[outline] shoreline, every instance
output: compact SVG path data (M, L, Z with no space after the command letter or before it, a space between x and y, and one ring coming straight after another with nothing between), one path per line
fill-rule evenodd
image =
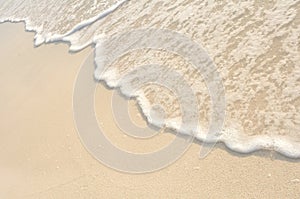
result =
M242 154L249 154L257 152L261 150L266 150L273 154L273 150L281 155L291 159L300 159L300 144L297 142L289 139L284 136L257 135L250 138L249 136L237 133L232 133L236 131L234 130L231 131L225 130L230 133L223 133L225 136L219 138L217 143L222 143L229 150ZM34 33L34 46L38 47L42 45L56 44L54 45L63 44L67 44L69 53L78 53L88 48L95 47L96 43L85 44L81 47L75 48L77 49L72 48L73 43L72 45L71 41L66 41L62 38L71 34L69 33L64 34L52 41L52 39L47 40L42 43L36 44L35 40L39 33L33 27L29 28L26 28L31 26L27 26L26 20L14 21L7 20L9 21L0 22L0 25L7 23L18 24L22 24L26 32ZM224 139L227 134L231 135L233 134L235 137L234 141L228 138ZM195 139L200 142L203 142L204 137L196 136ZM118 3L116 8L126 2L128 0L123 0ZM108 86L105 81L105 87L111 89L115 89ZM143 113L143 118L147 120L146 116ZM208 144L215 141L207 141ZM140 108L141 112L143 112L141 106ZM69 32L75 31L76 27L75 29ZM245 146L249 146L246 149ZM290 150L285 150L288 148ZM154 126L154 124L150 124Z
M168 167L153 173L138 175L117 172L99 163L85 150L78 137L72 117L72 99L73 83L80 66L90 51L90 46L76 53L69 53L68 46L60 42L33 47L32 34L24 31L18 23L4 23L0 25L2 47L1 48L1 91L3 95L1 103L1 116L2 122L0 126L2 151L0 153L0 174L6 177L0 184L6 185L0 195L7 198L45 198L65 196L65 198L74 198L79 194L83 197L94 197L98 195L117 197L121 196L136 197L153 194L152 190L157 190L154 196L174 197L178 196L195 197L199 196L214 197L239 196L256 197L261 196L265 197L276 196L296 198L300 196L300 183L296 180L300 178L300 170L299 159L290 159L276 153L268 151L259 151L248 154L240 154L230 150L223 144L218 144L208 156L202 160L198 158L201 142L195 141L179 160ZM108 115L105 123L107 128L118 133L109 136L112 140L129 150L152 150L169 142L174 137L169 134L162 134L160 138L149 143L141 142L134 145L136 141L122 135L114 125L108 105L112 91L107 89L102 85L98 86L103 100L98 105L100 109L105 109ZM6 179L12 181L7 184Z

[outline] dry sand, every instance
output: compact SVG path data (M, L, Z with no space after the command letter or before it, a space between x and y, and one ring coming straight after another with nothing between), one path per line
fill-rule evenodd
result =
M72 108L72 94L74 81L81 64L91 51L91 47L75 54L69 54L67 44L47 44L34 49L33 42L33 33L24 32L24 24L14 24L6 23L0 25L0 64L0 111L0 198L6 199L13 198L109 198L208 198L300 198L300 161L286 158L274 152L262 151L244 155L229 151L221 143L204 159L199 159L198 154L201 143L194 143L180 159L170 166L156 172L145 174L135 175L118 172L103 165L97 161L85 150L78 137L73 119ZM121 147L136 151L151 151L173 139L174 135L166 134L160 134L152 140L146 141L133 140L125 136L115 127L109 106L112 92L99 85L97 92L97 96L101 98L101 103L96 104L99 121L101 117L101 112L105 111L106 115L103 119L104 128L112 130L115 134L108 136ZM138 114L134 104L130 102L133 116ZM143 123L140 118L138 123Z

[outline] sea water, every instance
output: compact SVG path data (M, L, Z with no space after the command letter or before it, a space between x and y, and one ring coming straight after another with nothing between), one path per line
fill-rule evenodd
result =
M149 114L152 104L160 104L164 109L166 117L163 122L165 126L179 130L183 114L180 107L180 103L172 91L163 85L145 85L133 94L129 93L127 89L134 84L142 83L151 71L142 66L155 64L165 66L155 68L159 74L165 75L172 71L181 74L185 81L192 89L197 101L196 107L191 107L187 111L198 110L200 128L194 128L197 138L206 142L222 141L232 150L245 153L261 149L271 149L290 157L300 158L300 0L240 1L228 1L206 0L202 1L182 0L155 1L139 0L96 0L92 1L82 0L9 0L0 2L0 21L25 22L27 30L36 32L35 39L35 45L51 42L70 42L70 51L78 51L91 44L95 44L95 61L98 69L102 67L104 57L117 50L103 45L103 41L114 35L121 34L138 28L149 29L168 29L185 36L203 47L212 61L221 78L224 89L225 103L225 116L222 129L212 137L207 136L212 110L211 91L201 73L183 57L163 49L149 50L142 49L130 51L122 56L100 74L94 73L97 79L106 81L111 88L120 87L123 94L136 97L143 112L150 123L162 126L161 122L151 118ZM180 87L182 82L166 78L166 84ZM120 46L126 43L125 39L117 41ZM124 76L133 82L124 81ZM134 74L130 71L139 71ZM178 95L185 96L184 92Z

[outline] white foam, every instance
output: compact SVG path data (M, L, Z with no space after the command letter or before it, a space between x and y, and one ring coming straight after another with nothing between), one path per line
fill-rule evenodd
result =
M263 149L268 150L273 150L278 152L288 157L295 158L300 158L300 143L292 140L285 136L260 135L252 136L243 135L235 129L231 128L223 129L220 136L215 136L211 137L207 136L207 132L200 125L196 130L196 138L201 141L209 143L216 142L223 142L230 149L237 152L242 153L250 153L259 150ZM99 80L104 80L108 84L110 88L116 89L121 87L120 91L127 97L136 97L139 105L148 122L153 125L159 127L164 126L168 128L173 129L183 134L190 134L188 130L181 128L181 118L168 119L164 121L164 125L162 125L162 121L157 121L151 117L150 112L152 106L151 106L149 101L143 92L140 91L135 93L134 95L130 95L132 89L126 90L120 82L120 76L115 68L109 68L108 70L100 75L96 73L95 77ZM101 60L103 51L102 46L97 44L96 51L96 60L97 68L102 71L105 66Z
M69 41L68 39L64 39L67 37L71 35L75 32L87 26L88 26L96 21L101 19L105 17L114 11L128 0L121 0L119 1L118 1L110 7L99 14L98 15L83 21L79 23L69 31L66 33L62 35L58 34L52 36L48 38L46 38L46 42L65 41ZM87 43L81 46L75 47L72 48L74 49L71 49L76 51L77 49L79 50L83 48L84 48L92 42L88 41ZM40 43L36 43L36 45L40 45Z
M189 35L198 42L203 44L221 71L225 82L228 111L225 127L219 135L208 138L204 127L196 128L196 138L203 141L210 142L220 141L225 143L228 148L241 153L248 153L262 149L274 150L286 156L294 158L300 158L300 124L299 107L291 102L299 100L300 55L299 49L300 25L295 21L299 13L299 1L279 1L275 3L258 4L253 1L242 2L237 5L236 3L206 1L200 2L195 1L188 4L182 4L181 0L175 2L171 5L164 1L157 1L160 5L158 10L154 2L134 1L121 0L116 2L102 1L105 6L97 8L93 2L84 0L54 1L26 1L14 0L0 3L0 22L25 22L26 30L36 32L35 39L35 45L51 42L71 42L70 51L78 51L93 43L96 43L96 55L95 60L98 70L105 67L103 60L103 47L101 43L106 37L105 35L111 35L134 28L142 23L144 27L171 28L185 35ZM136 97L141 108L149 123L162 127L162 122L154 120L150 116L151 105L144 92L136 92ZM120 79L117 68L112 67L108 71L95 78L103 80L112 88L121 87L118 83ZM181 118L171 118L165 120L165 126L186 133L181 127ZM265 126L262 132L251 132L255 135L248 135L246 127L260 124ZM86 16L78 20L83 13L77 13L77 5L81 5ZM32 13L26 7L26 2L38 11ZM43 13L43 9L51 8L54 4L53 12ZM111 20L102 20L110 14L114 15ZM262 103L260 110L252 106L258 106ZM249 110L254 110L250 119ZM127 93L123 88L122 93ZM264 105L264 99L268 101ZM257 96L260 91L262 95ZM258 118L257 122L253 121Z
M53 5L58 4L60 5L59 9L63 10L60 12L73 12L74 14L77 12L76 8L72 8L71 6L68 6L69 2L75 2L71 0L64 2L66 4L60 3L62 1L41 1L34 4L32 0L26 1L15 0L5 4L5 2L0 3L0 23L7 22L25 22L25 29L28 31L33 31L36 33L34 39L35 40L34 45L38 46L44 43L66 41L64 42L69 42L68 36L69 36L85 27L90 25L96 21L101 19L105 17L111 13L123 4L129 0L119 0L111 4L108 8L101 10L101 12L96 15L81 21L72 27L64 33L58 33L59 29L58 30L49 28L46 33L43 27L45 23L53 23L48 26L53 27L59 22L54 19L66 17L63 15L59 16L59 13L49 13L49 15L44 18L41 17L43 9L39 10L35 15L30 13L30 9L26 10L26 5L22 5L27 3L28 6L38 7L39 6L44 5L45 8L49 7L53 7ZM73 47L74 51L80 50L80 47L85 47L91 43L90 41L89 44L82 45L79 47ZM80 0L78 4L82 3L85 4L91 3L90 1ZM48 21L49 18L55 18L52 20ZM72 39L77 40L73 36ZM80 16L78 14L75 18ZM16 13L18 14L11 14Z

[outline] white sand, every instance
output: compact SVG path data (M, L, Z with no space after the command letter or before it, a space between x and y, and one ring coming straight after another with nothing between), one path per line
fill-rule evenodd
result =
M73 86L79 67L92 49L88 48L76 54L69 54L67 44L54 44L44 45L37 48L33 48L33 33L25 33L23 24L6 24L0 25L0 58L1 62L0 69L0 172L0 198L118 198L122 197L129 198L137 197L150 198L208 198L300 198L300 160L291 160L275 153L261 151L252 154L242 155L228 151L222 144L218 145L203 161L198 158L200 143L194 143L188 151L176 162L167 168L148 174L134 175L118 172L104 166L94 159L84 148L80 141L75 128L72 111L72 96ZM171 140L173 135L163 134L153 140L145 141L131 140L120 132L109 136L121 147L136 151L153 150ZM101 107L107 114L103 123L104 128L116 130L109 108L111 91L106 90L103 86L99 85L98 94L101 94L103 101L97 105L101 119Z

